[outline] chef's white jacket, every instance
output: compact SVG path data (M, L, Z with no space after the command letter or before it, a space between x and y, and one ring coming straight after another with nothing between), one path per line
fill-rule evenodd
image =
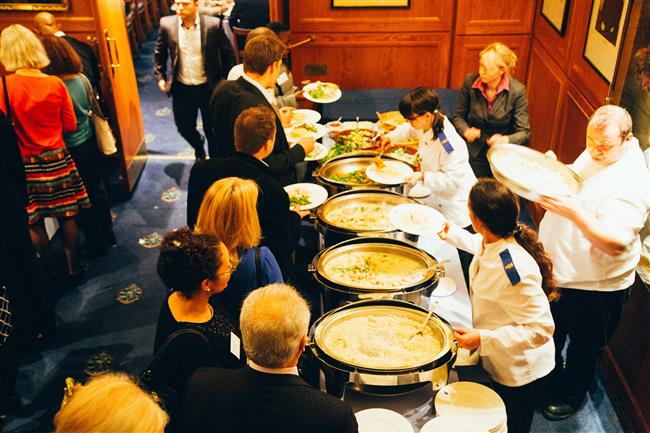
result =
M609 255L593 246L578 227L571 220L550 212L546 213L540 224L539 231L539 238L553 262L555 280L559 287L595 291L613 291L625 289L634 283L635 269L639 261L641 250L640 232L646 221L650 207L650 179L637 139L633 138L627 145L628 147L622 158L605 168L594 163L586 149L570 167L581 177L582 183L577 199L586 209L608 225L613 235L628 247L622 254L615 256Z
M470 226L470 222L467 204L470 189L477 180L469 164L467 146L464 140L457 132L445 115L443 131L449 142L449 146L446 150L438 139L433 138L433 129L425 132L412 128L408 122L401 125L387 135L393 143L404 142L416 137L419 141L418 149L421 168L424 174L424 185L432 189L432 194L422 200L425 204L432 207L440 212L450 221L463 227Z
M459 248L474 254L469 270L473 326L480 331L480 344L479 351L483 367L493 380L503 385L513 387L525 385L545 376L555 367L555 352L553 339L554 325L549 303L541 285L542 279L539 267L531 255L512 237L483 245L483 237L479 234L473 235L457 226L450 226L447 241ZM512 264L506 259L506 265L499 254L509 254ZM511 278L520 280L513 284Z

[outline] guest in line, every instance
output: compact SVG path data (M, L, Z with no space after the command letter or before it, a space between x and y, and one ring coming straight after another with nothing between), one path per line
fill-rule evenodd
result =
M184 395L182 412L187 431L192 432L220 431L250 433L263 431L276 432L358 432L358 426L351 408L348 404L309 385L298 376L297 362L305 349L310 316L308 305L295 289L283 284L274 284L252 291L244 301L240 318L244 348L249 361L247 367L235 371L216 368L200 369L190 377Z
M525 86L511 76L516 65L517 55L503 43L496 42L487 46L480 54L479 69L478 73L471 73L466 76L461 88L455 112L452 121L458 131L468 143L469 160L476 177L492 177L492 172L487 159L487 151L491 145L508 143L526 145L530 138L530 130L526 92Z
M207 191L201 204L195 229L196 233L209 234L218 237L228 249L231 261L236 267L225 290L211 299L211 303L216 303L230 312L232 316L238 318L242 303L248 293L267 284L283 282L281 271L275 258L267 246L260 246L261 230L257 209L259 190L257 185L253 180L230 177L216 181Z
M43 46L36 36L22 25L14 24L4 29L0 35L0 59L6 70L16 72L6 78L9 107L6 106L4 98L0 98L0 108L13 120L26 175L26 207L31 238L40 256L46 263L51 274L55 273L53 260L48 237L44 224L44 218L51 217L58 219L63 239L68 275L72 282L78 282L81 274L77 263L78 231L75 219L82 209L90 207L90 202L77 168L63 140L63 134L76 130L76 119L72 102L65 85L61 79L41 72L50 62Z

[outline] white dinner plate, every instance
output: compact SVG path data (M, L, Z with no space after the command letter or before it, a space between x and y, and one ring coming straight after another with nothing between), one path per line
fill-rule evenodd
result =
M424 198L428 196L432 193L431 189L428 187L423 185L423 182L420 181L415 184L408 192L408 196L414 198Z
M398 185L404 183L408 177L410 177L413 173L413 169L406 163L401 161L385 159L381 159L385 166L379 169L375 163L370 164L366 169L366 174L369 179L377 183L387 185Z
M315 161L319 160L323 158L328 154L329 150L330 149L322 144L323 143L316 142L314 146L314 150L310 153L306 155L304 160L307 161Z
M292 195L297 194L303 194L310 202L309 204L301 205L300 210L309 210L317 207L327 200L328 194L326 189L319 185L308 183L298 183L283 187L291 199Z
M436 288L432 291L431 296L438 297L446 297L456 292L457 286L454 280L449 277L445 276L440 279Z
M472 382L462 381L447 385L438 391L434 403L437 414L441 416L458 416L465 417L472 430L493 432L501 430L507 421L505 406L502 400L496 392L486 386Z
M327 134L327 128L323 125L316 123L308 123L313 126L314 126L317 132L306 131L302 131L301 135L295 136L293 135L293 131L298 127L305 124L303 123L285 129L285 134L289 143L294 143L298 142L301 138L306 137L310 137L316 140L323 137Z
M440 212L430 207L419 204L402 204L394 207L389 211L388 218L392 225L404 232L415 235L423 235L434 236L442 229L446 219Z
M477 433L467 421L465 417L457 416L439 416L430 420L422 426L419 433L429 433L442 432L447 433L454 432L473 433Z
M321 118L321 114L315 110L305 109L296 109L292 111L292 119L290 125L290 127L298 125L304 123L315 123L319 122Z
M381 432L404 432L413 433L414 429L406 418L400 414L391 410L379 408L372 408L360 411L355 414L358 424L358 430L360 433Z
M317 103L325 104L326 103L331 103L336 101L341 98L342 94L340 87L336 89L332 96L325 98L315 98L310 95L311 90L315 90L318 85L325 82L316 81L318 82L309 83L303 87L303 96L308 100ZM328 84L333 84L332 82Z

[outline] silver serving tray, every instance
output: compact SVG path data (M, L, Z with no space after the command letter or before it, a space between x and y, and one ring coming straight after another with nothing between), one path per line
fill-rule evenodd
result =
M569 196L576 195L582 186L579 176L563 163L545 154L521 145L504 144L492 146L488 151L487 156L495 178L506 185L517 194L531 201L538 201L541 195L554 196Z
M407 245L401 245L392 243L374 242L366 243L351 243L339 247L335 246L324 252L319 258L315 266L316 270L320 276L333 283L354 289L359 289L364 291L391 292L397 292L415 287L433 279L440 272L440 268L436 260L424 252L417 248ZM345 256L353 252L357 252L374 253L378 254L385 253L392 254L408 258L420 263L422 267L426 272L423 278L408 284L399 285L388 287L370 287L366 284L361 284L348 281L332 275L329 271L329 262L342 256Z
M448 354L454 342L453 333L449 326L436 316L432 315L427 324L436 338L441 344L441 350L430 353L426 360L418 365L411 365L407 364L401 365L384 366L378 365L356 364L341 357L334 348L330 347L326 344L327 335L334 326L338 326L343 322L359 317L370 315L398 315L412 319L419 323L423 322L427 314L423 310L413 306L385 305L361 305L354 307L348 306L342 309L333 311L319 320L314 332L312 344L314 343L328 356L340 362L360 369L390 372L418 369L424 366L434 366L437 360Z

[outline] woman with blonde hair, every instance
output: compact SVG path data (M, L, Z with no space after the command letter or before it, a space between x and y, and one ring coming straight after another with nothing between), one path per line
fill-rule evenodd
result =
M47 234L44 225L44 217L56 217L61 228L67 265L67 273L73 282L78 281L77 253L78 231L74 218L81 210L90 206L86 190L75 164L64 143L63 134L76 130L76 118L70 96L61 78L44 74L41 70L50 63L42 44L31 31L20 25L10 25L0 33L0 59L6 70L16 72L4 79L0 91L0 107L13 123L26 175L27 210L30 236L39 254L45 261L50 271L54 273L54 264Z
M452 121L455 127L467 142L469 153L469 161L476 177L493 177L486 155L490 146L508 143L526 145L530 137L530 129L525 86L511 76L516 65L517 56L510 48L499 42L494 42L486 47L480 54L479 71L467 75L461 88L455 112Z
M142 390L125 373L106 373L92 378L84 385L76 385L66 388L66 397L54 419L55 433L112 432L130 432L163 433L168 421L168 416L154 400L151 395Z
M283 282L282 275L277 262L271 251L265 246L260 247L261 231L257 209L259 190L257 184L252 180L246 180L235 177L228 177L213 183L204 196L199 212L195 229L196 233L213 234L220 238L228 249L232 260L237 266L226 289L212 300L230 311L234 317L238 317L243 300L253 289L272 283Z

